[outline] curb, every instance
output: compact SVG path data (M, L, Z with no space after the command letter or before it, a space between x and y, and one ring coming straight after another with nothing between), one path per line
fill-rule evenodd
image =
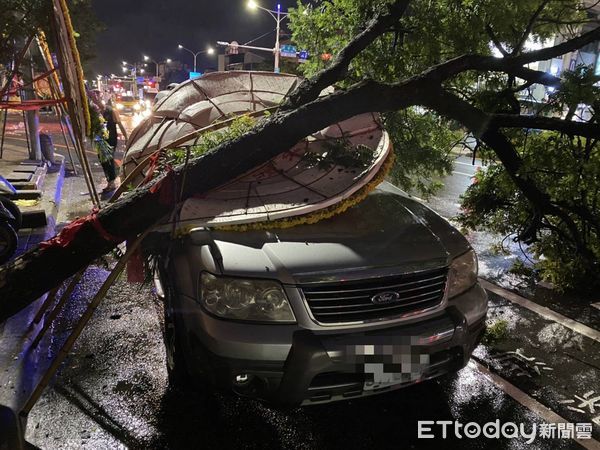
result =
M31 348L32 339L43 325L43 320L33 328L33 319L46 298L45 294L26 308L0 325L0 366L4 369L0 374L0 450L15 450L28 448L29 444L25 440L25 436L27 417L21 417L19 413L34 388L41 373L45 370L48 363L42 347ZM53 184L43 192L41 205L45 214L46 223L41 233L36 233L37 228L32 228L28 234L19 235L19 240L26 238L26 243L18 248L22 251L26 251L56 233L56 224L61 201L65 172L64 158L61 158L56 171L47 173L46 182L53 179Z

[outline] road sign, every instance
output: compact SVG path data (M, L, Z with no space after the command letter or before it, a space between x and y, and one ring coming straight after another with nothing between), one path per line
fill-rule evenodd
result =
M231 55L240 53L239 52L239 43L236 41L232 41L229 45L226 50L226 54Z
M298 54L298 62L303 63L307 61L309 57L309 52L306 50L301 50Z
M296 58L297 54L297 50L295 46L287 44L286 45L282 45L280 48L280 54L283 58L284 57Z

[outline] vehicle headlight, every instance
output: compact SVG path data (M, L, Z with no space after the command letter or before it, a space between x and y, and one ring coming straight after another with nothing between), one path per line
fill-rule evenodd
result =
M118 104L117 102L116 107L118 110L122 110L124 108L123 104L119 103Z
M200 282L200 301L208 311L220 317L231 319L254 321L294 322L296 321L285 293L280 283L275 281L222 277L217 277L206 272L202 272Z
M450 266L448 278L448 297L451 298L464 292L473 286L477 282L478 266L477 256L473 250L469 250L469 251L454 259Z
M137 104L133 104L135 105L133 106L134 110L138 111L142 108L141 107L139 103L135 103Z

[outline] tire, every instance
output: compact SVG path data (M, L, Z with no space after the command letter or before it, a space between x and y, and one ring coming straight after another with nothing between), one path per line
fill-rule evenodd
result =
M180 338L176 326L176 322L172 306L170 303L168 293L164 301L164 334L163 334L166 352L166 362L169 384L180 389L189 389L191 385L190 380L190 376L186 365Z
M22 222L22 215L20 210L18 206L14 202L9 199L0 197L0 201L4 207L8 210L15 219L13 220L9 220L10 224L15 231L17 231L21 228Z
M16 233L10 224L6 222L2 222L0 225L0 265L5 263L11 258L15 251L17 247L18 238Z

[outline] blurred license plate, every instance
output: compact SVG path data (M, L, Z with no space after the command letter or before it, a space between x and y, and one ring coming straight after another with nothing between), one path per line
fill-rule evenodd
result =
M380 361L365 361L364 365L365 381L363 387L365 391L373 390L417 381L421 379L425 370L429 366L430 362L429 354L407 354L380 355Z

